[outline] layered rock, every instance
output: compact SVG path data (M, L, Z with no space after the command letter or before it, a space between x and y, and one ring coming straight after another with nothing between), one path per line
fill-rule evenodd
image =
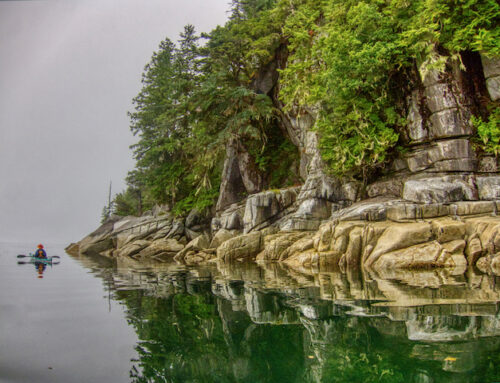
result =
M279 69L286 65L286 58L279 55L254 77L252 84L255 91L271 96L280 113L280 128L299 149L302 185L278 190L265 190L263 177L242 140L234 137L227 144L219 198L214 213L191 211L186 218L175 218L164 210L156 209L155 214L137 217L114 218L78 243L80 252L135 259L175 260L180 263L193 264L219 261L254 260L261 262L283 262L300 270L310 268L335 267L347 272L361 268L387 273L391 270L450 267L460 270L476 265L486 273L496 273L498 268L498 212L500 208L500 176L497 158L477 152L471 140L475 133L470 121L471 115L478 115L487 100L498 103L500 70L500 60L468 52L461 56L466 72L455 62L450 61L443 73L432 70L417 76L405 102L408 122L401 134L400 142L406 149L383 170L379 178L363 188L360 182L343 180L329 176L325 170L314 125L319 111L314 107L293 107L285 109L279 98Z

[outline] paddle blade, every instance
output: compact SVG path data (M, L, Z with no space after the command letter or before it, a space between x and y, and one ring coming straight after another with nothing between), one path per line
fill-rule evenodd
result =
M55 255L50 258L60 258L60 256Z
M27 255L17 255L17 258L22 258L29 257Z
M17 264L20 265L26 264L30 264L30 262L20 261L18 261Z

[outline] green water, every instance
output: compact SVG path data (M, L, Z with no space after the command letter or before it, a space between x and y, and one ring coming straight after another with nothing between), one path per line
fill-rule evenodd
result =
M364 276L343 275L339 272L323 273L297 273L274 264L261 266L237 264L186 270L174 265L139 269L123 264L103 277L113 292L113 299L125 305L127 321L137 333L139 340L135 347L138 356L131 369L131 382L423 382L500 382L500 319L497 302L500 292L495 278L477 274L454 276L442 271L426 272L400 279L368 279Z
M33 265L18 265L16 257L26 246L0 245L0 262L3 272L0 282L0 383L30 382L34 383L181 382L391 382L417 383L458 382L500 382L500 278L471 271L455 275L449 271L396 272L384 275L357 272L345 274L337 270L293 270L277 264L222 264L190 269L173 264L143 264L132 261L111 262L103 258L71 257L51 246L52 253L61 255L61 264L45 269L42 275Z

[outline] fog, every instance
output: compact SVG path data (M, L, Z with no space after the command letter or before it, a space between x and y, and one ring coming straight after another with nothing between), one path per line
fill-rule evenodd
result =
M37 0L31 1L0 1L0 241L37 243L45 241L67 243L78 240L98 226L102 209L107 202L110 180L115 194L123 189L125 176L134 166L130 145L137 139L130 133L127 112L132 110L131 100L141 89L140 79L144 66L165 36L175 41L186 23L194 24L198 32L211 30L218 24L225 24L229 0Z

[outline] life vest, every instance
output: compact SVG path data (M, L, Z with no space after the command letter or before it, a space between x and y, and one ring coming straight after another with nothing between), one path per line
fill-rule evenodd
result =
M44 249L37 249L35 253L35 256L39 258L47 258L47 255Z

